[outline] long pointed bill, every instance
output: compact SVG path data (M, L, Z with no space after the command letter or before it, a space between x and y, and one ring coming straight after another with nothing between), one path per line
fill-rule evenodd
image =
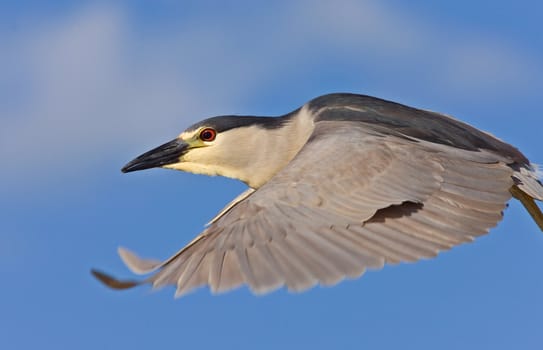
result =
M124 173L141 170L158 167L179 162L180 157L188 150L189 145L181 139L174 139L139 156L124 166L121 170Z

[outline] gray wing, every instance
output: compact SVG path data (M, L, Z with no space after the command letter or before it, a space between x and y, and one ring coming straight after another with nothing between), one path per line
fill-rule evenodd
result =
M144 260L125 250L120 251L123 259L134 272L143 273L158 270L145 281L156 287L175 284L178 297L197 287L208 285L213 292L221 292L246 284L254 293L264 293L285 285L289 290L302 291L316 284L331 285L346 277L359 277L367 268L378 269L386 263L396 263L432 257L441 251L485 233L498 222L509 198L513 171L500 156L484 151L468 151L422 141L381 134L358 122L324 122L318 122L311 138L291 163L250 196L235 205L178 253L162 263Z

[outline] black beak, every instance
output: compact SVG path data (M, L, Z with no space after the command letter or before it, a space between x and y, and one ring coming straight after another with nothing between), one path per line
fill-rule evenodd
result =
M121 170L124 173L141 170L158 167L179 162L179 158L188 150L188 144L180 139L174 139L139 156L125 165Z

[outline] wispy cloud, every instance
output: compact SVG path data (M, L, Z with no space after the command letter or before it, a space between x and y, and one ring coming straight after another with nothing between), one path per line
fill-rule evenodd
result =
M19 75L12 75L9 82L19 88L11 95L20 102L13 104L1 114L7 117L7 126L0 129L0 153L4 163L4 177L11 175L11 180L23 180L27 172L39 171L38 182L61 174L63 170L91 164L110 147L122 147L155 132L155 128L163 131L172 125L178 115L190 114L190 107L197 100L176 76L168 73L174 67L161 65L160 57L143 61L130 57L135 42L127 33L127 23L119 11L111 8L91 8L76 14L57 23L46 23L23 33L1 50L14 53L19 65L23 66ZM4 65L1 69L8 72L13 67Z
M370 71L379 71L384 82L423 80L429 90L433 85L457 94L495 93L503 86L526 86L535 80L533 72L542 70L530 57L497 38L480 35L472 35L439 26L415 14L392 8L379 1L344 1L340 2L284 3L267 16L240 19L239 24L218 15L204 18L187 18L183 28L140 37L134 33L132 20L118 7L83 7L78 12L50 21L45 18L16 33L1 33L0 50L8 54L0 58L0 75L8 78L0 86L7 99L0 107L3 123L0 133L0 156L3 160L2 183L17 187L29 172L39 168L41 181L60 176L63 170L70 168L76 172L91 166L112 148L126 149L181 130L188 122L211 114L236 111L245 95L255 88L302 65L320 69L320 57L332 57L334 64L359 65ZM306 74L316 74L309 68Z
M323 49L327 47L343 52L347 55L346 60L360 59L364 63L372 65L379 70L392 70L397 78L401 79L411 74L449 92L468 95L475 93L479 95L496 94L506 86L523 87L538 80L534 72L541 71L541 66L518 47L497 37L482 34L469 29L450 28L436 23L420 15L403 9L399 10L380 1L359 1L349 0L337 3L333 2L324 2L312 3L311 11L304 11L308 6L301 7L298 16L303 26L307 27L314 44Z

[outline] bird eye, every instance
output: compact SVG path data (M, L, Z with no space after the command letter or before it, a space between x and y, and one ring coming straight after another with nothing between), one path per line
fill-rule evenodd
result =
M201 131L199 136L201 140L206 142L210 142L214 140L216 136L216 132L214 129L210 128L206 128Z

